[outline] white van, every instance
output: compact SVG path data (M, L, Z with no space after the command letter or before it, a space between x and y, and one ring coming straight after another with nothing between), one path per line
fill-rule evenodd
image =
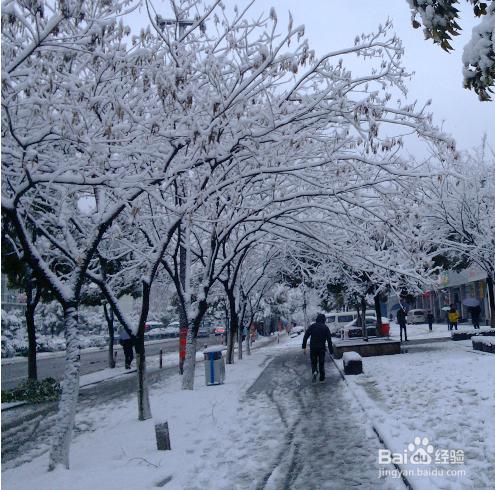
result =
M347 311L345 312L330 312L325 314L326 320L326 324L329 328L332 335L339 335L342 327L357 318L357 311ZM376 314L374 310L366 310L366 317L371 316L376 318Z
M419 309L411 309L407 314L406 321L410 324L422 324L427 322L427 314L425 310Z

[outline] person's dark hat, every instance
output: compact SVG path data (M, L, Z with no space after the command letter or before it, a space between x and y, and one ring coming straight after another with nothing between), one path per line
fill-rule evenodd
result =
M326 319L325 315L321 313L316 316L316 323L325 323Z

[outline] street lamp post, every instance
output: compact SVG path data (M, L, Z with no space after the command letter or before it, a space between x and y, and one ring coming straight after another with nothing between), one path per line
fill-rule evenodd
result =
M163 19L160 15L156 15L156 21L157 25L163 30L167 26L172 26L174 25L179 27L179 38L182 38L186 27L189 27L193 25L197 22L196 20L180 19ZM202 21L199 26L201 32L205 32L206 28L205 29L205 25Z

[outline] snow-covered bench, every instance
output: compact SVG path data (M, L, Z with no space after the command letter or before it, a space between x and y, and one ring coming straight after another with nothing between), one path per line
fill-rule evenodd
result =
M462 340L468 340L474 337L485 336L495 336L495 329L488 327L479 329L471 330L472 329L466 330L452 331L451 336L451 340L457 341Z
M344 374L351 375L360 374L363 372L362 363L362 359L361 355L353 351L343 352L343 356Z
M475 350L483 351L484 352L495 353L495 337L474 337L476 338L472 338L472 343L474 351Z

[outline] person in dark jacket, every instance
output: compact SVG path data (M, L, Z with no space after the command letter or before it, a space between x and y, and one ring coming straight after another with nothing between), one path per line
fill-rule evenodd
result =
M404 341L406 342L408 341L407 337L406 318L406 313L403 307L401 306L398 311L397 314L397 323L399 324L400 328L400 340L402 343L403 337L403 331L404 333Z
M472 322L473 326L476 330L480 328L480 321L481 309L479 305L470 308L471 312Z
M319 313L316 318L316 322L309 327L305 333L303 340L302 347L306 354L306 347L308 338L310 338L310 354L312 373L313 382L316 382L317 374L318 373L317 366L318 364L320 382L323 382L325 378L325 370L324 366L325 358L325 344L328 343L328 348L331 355L332 351L332 343L330 331L325 322L325 315Z
M125 360L125 369L130 369L132 362L134 358L134 349L135 341L133 337L131 337L122 325L119 331L119 343L123 348Z
M427 321L429 326L429 332L432 332L432 327L434 319L434 317L431 311L428 311L427 317Z

